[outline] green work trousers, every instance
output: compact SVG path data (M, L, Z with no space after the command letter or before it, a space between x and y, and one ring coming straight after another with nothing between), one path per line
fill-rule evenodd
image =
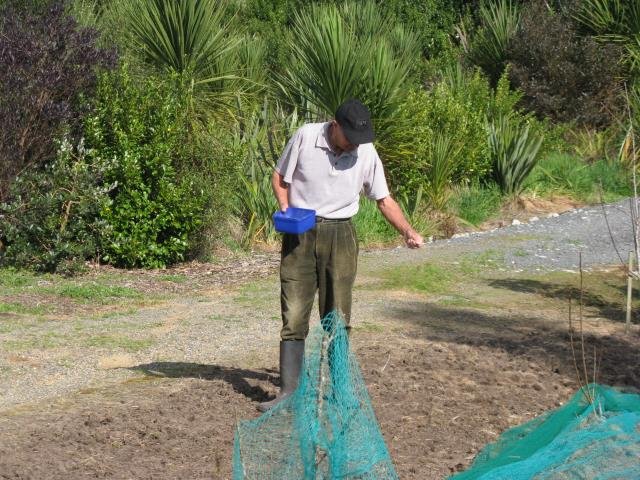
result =
M358 244L355 229L350 220L339 221L320 219L312 229L302 234L284 234L282 244L280 273L281 283L281 307L283 326L281 332L281 340L304 340L309 332L309 320L316 292L319 296L319 313L321 318L333 310L338 310L343 316L348 327L350 321L353 287L357 268Z

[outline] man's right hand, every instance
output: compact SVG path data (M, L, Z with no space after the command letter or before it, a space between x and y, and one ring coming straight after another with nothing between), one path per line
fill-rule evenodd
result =
M404 236L405 244L410 248L419 248L424 245L424 240L422 236L411 228L409 228L405 231Z

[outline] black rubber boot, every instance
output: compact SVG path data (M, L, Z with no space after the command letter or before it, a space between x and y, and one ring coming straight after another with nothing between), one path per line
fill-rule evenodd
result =
M276 397L269 401L260 403L257 408L260 412L265 412L286 398L295 391L297 387L304 356L304 350L305 340L286 340L280 342L280 375L281 387L280 391Z

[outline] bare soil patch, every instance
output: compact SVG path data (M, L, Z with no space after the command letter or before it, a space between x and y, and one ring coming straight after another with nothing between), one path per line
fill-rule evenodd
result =
M358 316L352 345L361 366L384 435L401 479L439 479L468 466L477 452L505 430L564 403L578 388L564 313L549 302L554 302L536 290L514 291L504 279L494 279L475 287L479 296L495 295L504 290L511 292L501 304L490 310L451 307L434 295L410 293L404 297L371 289L358 291ZM91 388L52 402L25 406L4 412L0 420L0 479L71 479L94 478L125 479L230 479L234 427L238 420L257 417L256 404L277 390L274 356L268 356L263 363L267 368L251 369L230 365L165 361L128 367L146 373L146 377L107 388ZM597 380L606 384L640 388L640 339L637 329L630 335L624 335L616 313L613 320L603 318L602 304L585 305L585 340L590 349L596 346L602 357ZM526 301L529 307L525 312L516 309ZM452 289L469 291L469 284Z
M87 273L84 280L132 288L143 293L143 299L157 295L164 300L147 309L101 318L87 316L116 307L68 301L60 311L61 321L34 319L27 312L0 315L0 341L14 341L13 350L0 351L0 383L6 395L27 388L43 395L16 397L0 413L0 479L26 480L125 479L230 479L234 427L240 419L255 418L257 404L277 391L277 337L279 322L277 254L264 255L221 265L191 264L164 271L115 271L103 268ZM505 262L493 261L494 253L523 238L516 232L515 236L458 245L438 244L422 252L388 251L362 256L354 298L354 332L351 344L361 366L382 431L401 479L436 480L467 467L481 448L506 430L565 403L579 388L568 325L568 300L583 297L586 362L592 367L594 347L598 355L596 382L640 390L640 325L636 314L630 333L624 333L624 272L618 269L587 272L582 293L577 273L509 271ZM16 289L6 301L42 302L42 295ZM50 384L75 375L75 380L63 389L48 389ZM24 338L31 338L29 346L19 347ZM415 268L427 263L435 268Z

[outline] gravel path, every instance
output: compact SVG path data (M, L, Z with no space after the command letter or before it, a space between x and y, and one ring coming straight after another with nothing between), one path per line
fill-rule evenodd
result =
M388 263L404 258L408 261L416 261L446 254L491 251L499 257L502 268L512 270L577 270L579 266L579 255L582 251L582 264L585 269L598 266L626 263L628 254L633 248L633 237L630 212L630 202L628 199L613 204L580 208L560 214L551 214L543 218L531 217L527 223L515 221L513 225L489 231L457 235L450 239L436 241L419 250L410 251L405 248L397 248L391 251L366 252L365 256L376 256L392 254L395 259Z
M273 281L249 292L230 291L224 283L214 290L184 295L166 304L140 310L128 316L101 319L77 317L73 323L50 321L12 333L16 339L27 339L34 334L43 337L43 342L60 342L52 348L34 349L18 353L0 352L0 411L22 404L39 401L107 383L117 383L142 375L141 370L155 370L163 361L227 365L231 364L245 368L263 364L263 357L275 358L278 332L274 325L279 322L278 286L276 276L278 254L263 255L265 270L261 276L273 274ZM419 250L401 248L362 252L360 280L365 279L367 271L406 262L419 262L440 257L457 258L469 253L491 252L492 256L499 259L498 268L509 270L576 270L578 266L578 253L582 251L584 268L620 263L607 226L607 219L618 250L624 259L633 245L628 200L611 205L583 208L491 231L460 235L452 239L436 241ZM131 353L115 350L107 345L89 348L77 343L76 338L81 331L86 336L125 335L133 340L148 341L150 346ZM231 278L229 271L213 272L212 277ZM254 278L251 272L246 272L246 281Z

